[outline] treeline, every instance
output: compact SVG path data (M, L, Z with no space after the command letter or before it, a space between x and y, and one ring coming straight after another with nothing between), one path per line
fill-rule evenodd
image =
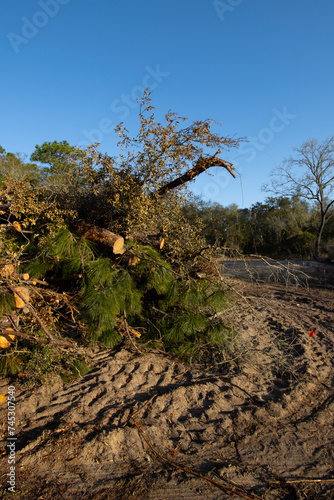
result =
M262 255L280 259L289 258L312 258L319 225L319 212L299 196L295 195L291 197L269 197L263 202L254 203L250 208L241 209L235 204L225 207L217 203L209 203L197 198L184 207L184 213L189 221L194 224L201 220L202 224L202 234L209 245L219 247L232 255L236 253ZM322 239L321 251L324 258L333 258L334 238L334 218L331 217L324 229Z

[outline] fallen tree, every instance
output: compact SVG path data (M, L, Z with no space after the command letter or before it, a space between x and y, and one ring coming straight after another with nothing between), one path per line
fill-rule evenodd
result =
M225 307L226 295L219 280L200 271L207 263L209 249L200 233L200 224L190 225L182 214L182 206L187 197L189 183L210 167L221 166L235 177L233 164L219 158L220 147L237 147L240 140L223 137L211 132L209 120L194 123L187 128L179 129L178 125L183 119L170 112L166 116L164 125L155 121L147 95L140 112L140 131L135 139L131 139L121 124L117 129L121 153L116 159L98 151L96 144L83 152L64 143L48 143L36 148L33 159L49 165L40 175L40 184L35 168L33 181L24 174L24 164L19 164L23 178L13 179L8 172L3 178L3 188L0 192L0 216L2 239L0 243L0 263L5 271L0 276L0 313L5 322L0 329L15 360L18 340L33 357L32 344L72 347L81 340L100 344L112 348L128 339L132 345L143 345L170 351L190 361L201 356L208 346L228 345L234 334L218 317L217 312ZM66 337L69 331L76 331L76 341ZM212 157L203 151L213 147L217 151ZM19 317L19 325L10 323L12 315ZM18 307L15 297L23 301L22 308ZM22 281L22 275L29 276L29 280ZM21 293L26 288L28 295Z

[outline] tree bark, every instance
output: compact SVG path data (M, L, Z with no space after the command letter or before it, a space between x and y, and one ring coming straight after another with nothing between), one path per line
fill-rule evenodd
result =
M85 223L81 223L73 227L74 231L81 236L92 241L97 243L102 246L112 249L113 253L117 255L125 253L124 242L124 238L105 229L98 227L89 225Z
M190 181L200 174L205 171L209 168L215 166L222 166L235 178L234 168L232 164L224 160L217 158L217 154L221 151L219 149L216 154L210 158L206 158L200 157L193 168L189 169L186 173L161 187L157 190L154 194L158 196L163 196L165 193Z
M148 245L153 246L159 249L160 251L163 247L165 242L165 238L162 236L158 234L154 235L146 234L142 232L136 232L128 235L126 238L136 240Z
M320 249L322 234L326 221L326 214L322 213L321 214L321 222L319 226L316 238L316 240L314 252L314 259L317 261L321 261L320 254Z

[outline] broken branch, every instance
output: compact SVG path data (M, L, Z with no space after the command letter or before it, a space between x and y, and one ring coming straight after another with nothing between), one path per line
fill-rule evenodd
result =
M23 295L18 290L16 286L16 288L8 285L7 287L12 293L17 295L25 304L25 305L29 310L35 318L43 330L47 335L51 341L54 341L55 339L44 324L35 311L33 307Z
M213 166L222 166L235 178L234 168L232 164L224 160L217 158L217 154L219 154L221 150L218 150L215 155L209 158L204 158L200 156L194 167L187 171L186 173L161 187L153 194L160 196L164 195L165 193L190 181L200 174L205 171L209 168Z
M23 339L36 342L42 344L57 345L65 347L75 347L77 343L68 341L52 338L53 339L48 339L29 335L22 332L18 331L13 321L11 321L11 322L13 326L13 330L9 331L4 329L0 329L1 335L7 336L9 333Z

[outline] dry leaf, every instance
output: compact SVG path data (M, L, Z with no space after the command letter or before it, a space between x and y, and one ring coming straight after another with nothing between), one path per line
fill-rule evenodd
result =
M12 224L15 230L19 232L21 232L22 231L21 226L19 223L20 222L14 221Z
M138 338L142 337L141 336L141 333L140 333L136 330L134 328L130 327L129 329L131 333L137 337Z

